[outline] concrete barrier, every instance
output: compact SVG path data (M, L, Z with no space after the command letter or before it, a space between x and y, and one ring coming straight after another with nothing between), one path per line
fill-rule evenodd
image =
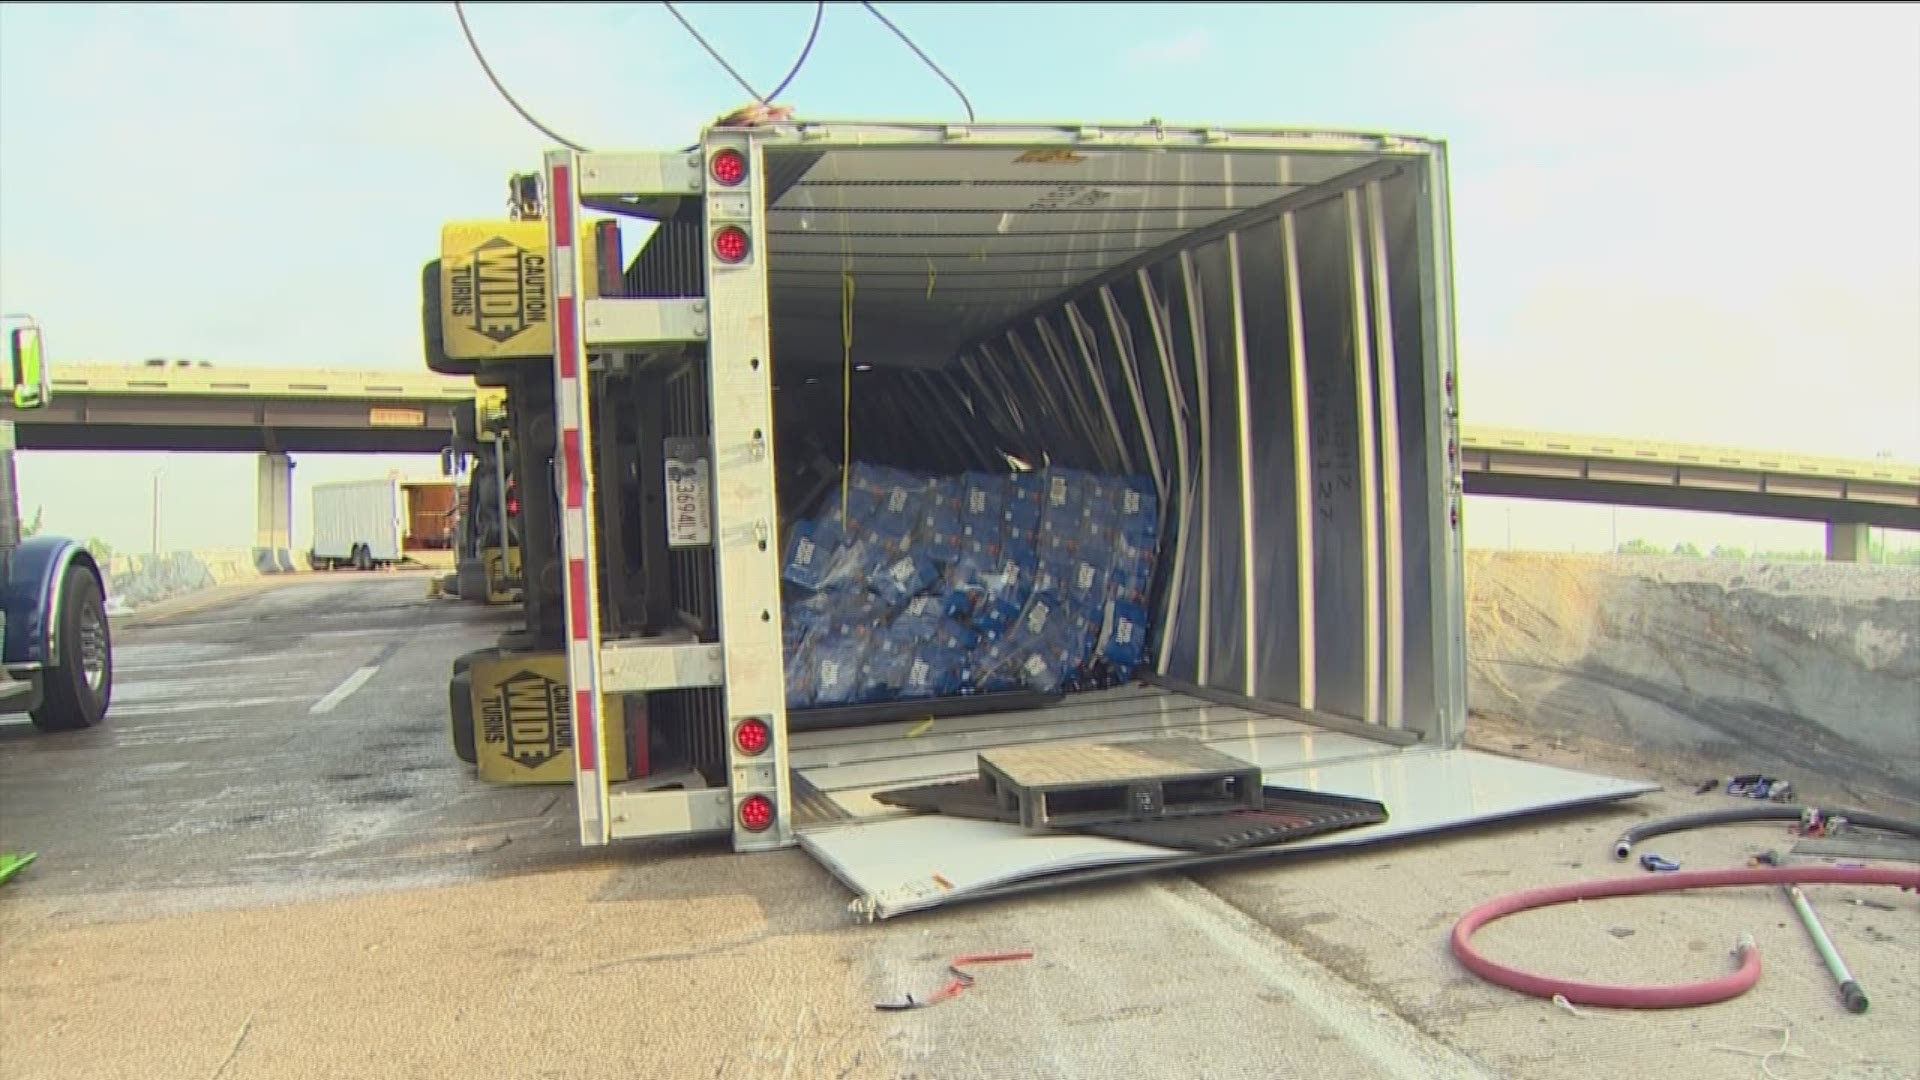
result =
M1909 567L1648 557L1606 557L1474 552L1468 558L1469 705L1473 712L1546 731L1575 734L1675 762L1719 762L1790 779L1826 778L1858 791L1920 801L1920 571Z
M251 548L231 548L134 555L114 555L103 568L108 575L107 598L110 612L118 613L203 589L259 577L262 572Z
M116 614L204 589L265 577L307 571L304 554L297 563L286 549L252 548L215 548L173 552L158 554L114 555L102 565L108 576L107 597L109 612ZM408 563L427 568L451 567L451 552L412 552Z
M254 564L258 574L292 573L297 570L290 549L280 548L257 547L252 549Z

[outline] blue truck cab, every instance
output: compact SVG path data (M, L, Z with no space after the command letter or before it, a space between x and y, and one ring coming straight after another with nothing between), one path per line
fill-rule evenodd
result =
M14 462L15 412L44 407L52 397L52 381L44 359L40 329L29 317L7 316L8 323L21 322L6 333L9 356L0 397L0 660L0 714L28 713L41 731L71 731L91 727L103 721L111 700L113 671L111 631L105 604L106 576L91 553L70 538L44 536L22 537Z

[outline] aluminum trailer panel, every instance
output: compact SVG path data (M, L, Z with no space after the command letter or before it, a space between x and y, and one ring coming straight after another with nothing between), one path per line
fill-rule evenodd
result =
M1435 140L1346 132L1081 125L901 124L832 121L709 129L693 152L550 153L558 456L581 839L726 832L740 851L804 843L884 915L1074 869L1165 864L1172 855L1137 844L1042 836L1010 845L996 824L923 818L832 823L882 812L871 791L973 773L982 746L1188 733L1262 768L1271 783L1382 799L1392 821L1312 844L1350 844L1636 794L1647 786L1466 753L1464 578L1446 153ZM789 731L784 687L781 551L798 508L782 503L780 461L789 448L932 474L1060 466L1149 477L1162 511L1145 688L1075 695L1048 709L843 730ZM635 655L684 645L632 636L603 619L600 478L593 389L602 373L657 380L670 456L699 480L673 492L709 508L698 534L670 534L674 610L722 655L717 679ZM676 733L707 786L672 792L609 782L601 767L601 693L649 693L651 722ZM625 277L626 296L588 296L578 224L593 209L662 222Z

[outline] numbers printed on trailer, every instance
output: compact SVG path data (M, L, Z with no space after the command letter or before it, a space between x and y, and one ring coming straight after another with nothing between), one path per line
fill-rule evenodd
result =
M712 542L711 467L701 440L673 439L667 441L665 457L665 490L668 508L667 517L668 545L673 548L705 546Z

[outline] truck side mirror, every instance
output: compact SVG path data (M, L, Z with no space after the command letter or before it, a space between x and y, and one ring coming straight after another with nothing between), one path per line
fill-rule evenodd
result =
M14 406L20 409L32 409L44 406L51 399L51 387L43 361L42 340L38 326L30 325L14 329L9 334L9 386Z

